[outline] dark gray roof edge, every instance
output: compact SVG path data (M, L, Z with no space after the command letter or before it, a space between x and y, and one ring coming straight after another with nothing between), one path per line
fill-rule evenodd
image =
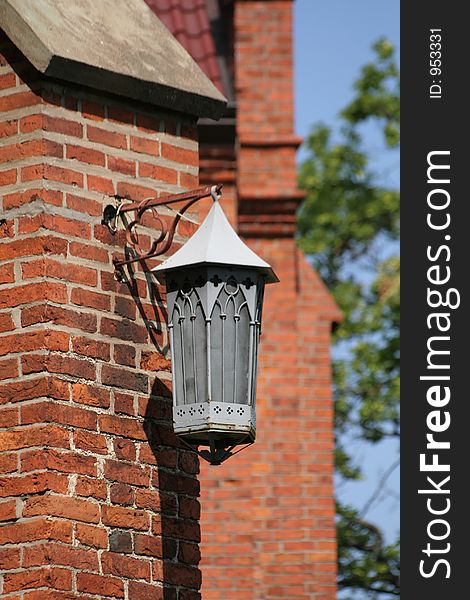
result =
M163 108L204 118L220 119L226 109L227 101L207 77L208 84L214 89L214 95L203 95L182 89L108 70L89 64L53 54L21 16L6 0L0 0L0 26L8 37L38 71L48 76L120 96L136 100Z
M54 56L45 71L42 71L45 75L109 93L136 100L170 110L188 114L198 117L204 117L218 120L224 113L227 102L175 88L116 73L90 65L78 62L61 57Z

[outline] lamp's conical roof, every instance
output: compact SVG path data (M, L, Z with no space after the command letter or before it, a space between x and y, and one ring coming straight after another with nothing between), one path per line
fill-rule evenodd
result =
M152 270L157 273L190 266L216 264L231 266L239 266L263 270L267 276L266 283L273 283L279 281L270 265L254 253L238 236L228 221L218 201L215 201L206 218L194 235L173 255Z

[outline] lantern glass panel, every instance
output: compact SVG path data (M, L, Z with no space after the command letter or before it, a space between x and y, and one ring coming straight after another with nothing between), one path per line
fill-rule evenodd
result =
M170 336L173 362L175 431L203 444L215 432L216 437L239 435L247 432L250 439L254 439L256 377L257 367L257 356L264 278L259 272L241 267L228 268L216 265L167 274L167 282Z

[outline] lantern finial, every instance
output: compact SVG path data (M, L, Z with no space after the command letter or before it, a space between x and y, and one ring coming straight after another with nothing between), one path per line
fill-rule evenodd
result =
M214 202L218 202L220 200L221 196L221 190L219 186L213 185L211 188L211 196Z

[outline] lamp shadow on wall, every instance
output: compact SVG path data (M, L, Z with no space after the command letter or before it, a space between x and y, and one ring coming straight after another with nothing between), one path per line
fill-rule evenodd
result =
M192 599L197 600L202 578L199 566L201 557L199 546L201 535L199 521L200 515L199 459L196 453L185 447L174 433L173 428L171 381L156 376L153 381L145 412L143 426L151 453L147 458L154 464L153 488L158 491L158 499L150 501L148 508L154 512L152 532L156 539L161 538L161 556L155 556L162 561L156 562L154 568L154 580L164 582L163 600L176 600L175 586L185 586ZM141 264L145 276L149 302L152 308L152 315L148 315L148 305L144 306L139 294L138 281L134 276L133 266L128 264L125 282L148 331L149 337L157 353L164 359L169 349L168 343L164 343L162 324L167 323L167 312L153 274L143 260ZM163 369L170 371L170 361L162 361ZM126 247L125 254L130 259L133 251Z

